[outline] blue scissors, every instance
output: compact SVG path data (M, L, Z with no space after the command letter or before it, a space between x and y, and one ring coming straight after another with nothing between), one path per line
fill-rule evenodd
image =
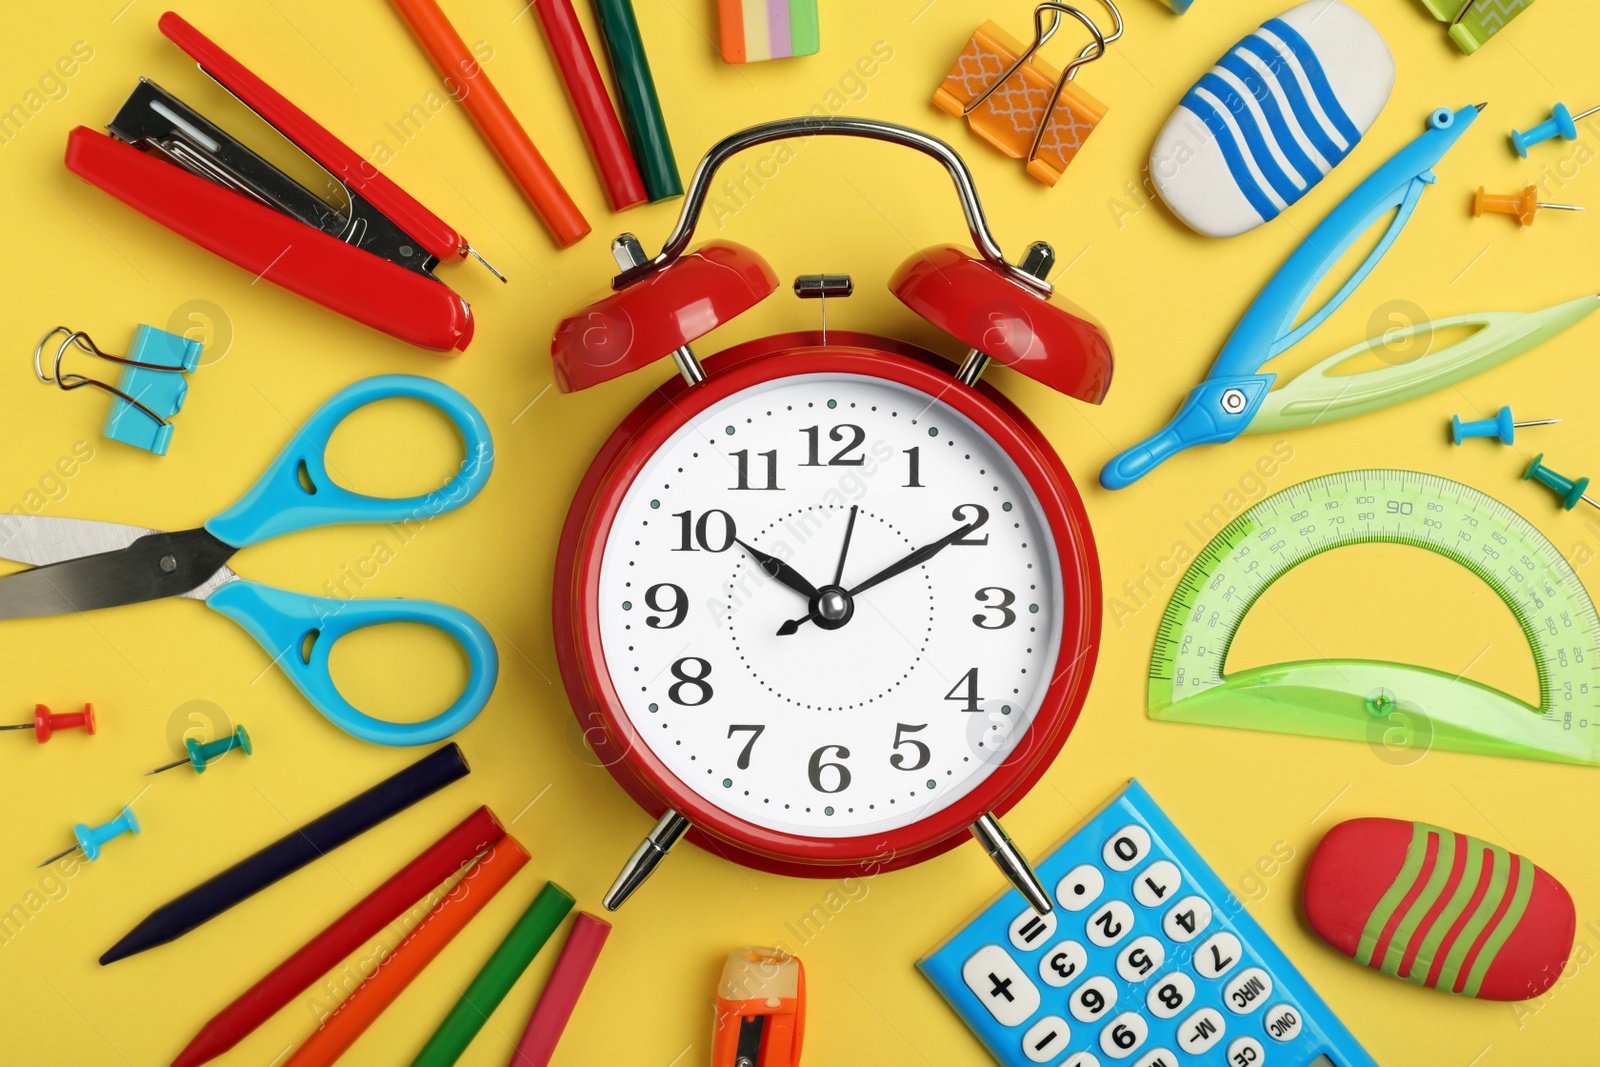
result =
M272 655L303 695L335 725L361 740L387 745L422 745L448 737L469 723L487 703L498 676L498 650L483 625L457 608L411 599L338 599L291 593L240 578L226 563L238 550L289 533L337 524L407 522L430 519L463 506L479 493L490 476L494 455L489 429L482 416L461 393L432 379L392 374L363 380L337 393L309 419L251 489L237 503L195 529L172 533L113 523L30 515L0 516L0 557L33 567L0 579L0 619L33 618L138 603L177 595L197 599L237 622ZM471 667L466 687L453 705L432 719L413 723L393 723L359 712L339 692L328 669L331 649L340 638L366 627L399 622L425 625L443 631L464 649ZM440 490L409 498L379 498L352 492L337 484L326 471L325 450L337 426L358 408L393 397L425 401L452 419L466 446L460 472Z

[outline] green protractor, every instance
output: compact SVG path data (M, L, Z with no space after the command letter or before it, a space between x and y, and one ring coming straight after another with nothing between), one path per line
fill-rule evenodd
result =
M1600 618L1582 582L1555 546L1522 516L1482 492L1440 476L1376 468L1318 477L1272 495L1241 514L1200 552L1178 584L1159 627L1150 673L1149 714L1153 719L1361 741L1417 734L1417 743L1447 750L1600 766ZM1511 609L1529 644L1539 676L1538 707L1489 686L1422 666L1361 659L1324 659L1270 665L1224 674L1229 646L1251 606L1277 579L1314 555L1365 542L1404 544L1438 553L1481 577Z

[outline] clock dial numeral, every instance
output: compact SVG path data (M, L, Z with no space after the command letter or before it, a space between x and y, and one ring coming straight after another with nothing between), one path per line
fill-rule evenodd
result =
M927 724L914 725L901 723L896 726L893 748L897 750L890 757L890 765L901 771L917 771L927 766L931 758L931 751L928 745L914 738L903 737L904 734L916 733L927 729ZM917 753L915 762L908 762L905 753L898 751L905 746L909 746Z
M1010 590L1000 587L985 587L975 592L975 598L984 604L984 612L999 613L998 621L990 622L988 615L980 613L972 616L973 623L981 629L992 630L1006 629L1016 621L1017 615L1011 608L1017 598ZM999 594L999 603L989 604L990 594Z
M848 455L860 448L866 440L866 432L862 427L852 424L841 424L830 428L827 437L836 444L848 440L826 464L819 461L821 430L818 425L801 429L808 439L808 461L802 466L864 466L865 455L852 458Z
M737 460L737 484L732 487L733 491L753 490L775 491L782 490L777 483L777 449L757 453L758 457L765 460L765 485L753 486L749 483L750 472L749 449L743 449L731 453Z
M983 699L978 692L978 668L974 667L967 671L943 698L947 701L957 701L965 703L961 711L969 713L976 713L982 711L978 703Z
M663 621L661 616L651 615L646 618L646 625L653 629L671 629L680 625L688 614L688 597L683 588L671 583L659 583L648 588L644 598L647 606L655 611L672 614L671 621ZM671 592L671 603L660 603L660 595L664 590Z
M686 657L673 662L670 673L678 680L668 688L669 699L674 703L688 707L698 707L710 701L714 691L707 679L712 670L710 662L700 657ZM685 699L685 690L693 690L698 699ZM692 666L695 673L689 673Z
M842 762L828 762L823 759L831 752L836 752L838 760L848 759L850 755L849 749L839 745L825 745L813 752L808 765L808 778L813 788L819 792L833 794L841 792L848 788L851 782L851 772ZM835 772L833 788L828 788L823 785L822 778L824 769Z
M701 549L715 553L726 552L737 540L737 532L734 520L727 512L718 509L707 511L701 515L698 521L693 521L693 514L689 511L674 513L673 517L680 520L680 545L672 551L690 552Z
M750 736L737 759L736 765L739 770L749 770L753 746L767 727L763 725L736 725L729 725L727 738L732 739L736 732L749 732Z
M925 488L920 480L920 445L902 451L908 456L909 467L908 479L903 487L912 488Z
M990 513L984 506L976 504L964 504L956 507L952 512L952 518L959 522L966 523L970 528L964 536L951 542L952 546L986 546L989 542L989 534L984 534L980 539L972 536L989 521Z

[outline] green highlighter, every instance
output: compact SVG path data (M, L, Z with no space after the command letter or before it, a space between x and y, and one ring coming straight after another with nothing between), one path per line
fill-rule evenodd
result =
M476 976L413 1062L413 1067L448 1067L455 1063L572 908L575 898L553 883L546 884Z

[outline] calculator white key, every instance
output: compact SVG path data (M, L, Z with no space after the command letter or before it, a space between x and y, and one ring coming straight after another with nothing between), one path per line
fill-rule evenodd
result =
M1179 943L1186 943L1198 936L1209 926L1213 914L1210 904L1201 897L1191 895L1175 903L1163 917L1163 931L1168 938Z
M1172 900L1182 883L1181 875L1176 865L1167 860L1158 860L1147 867L1134 878L1133 891L1136 902L1147 908L1156 908Z
M1041 916L1030 907L1026 909L1012 920L1008 930L1010 942L1018 951L1027 952L1043 946L1056 931L1058 920L1054 911Z
M1100 1060L1089 1051L1081 1051L1069 1057L1057 1067L1101 1067Z
M1040 979L1050 987L1059 988L1067 986L1082 974L1088 963L1087 953L1083 945L1071 940L1058 943L1047 950L1039 964Z
M962 967L962 977L968 987L1002 1026L1017 1026L1027 1020L1040 1007L1040 996L1038 990L1012 957L1000 945L986 945L970 956Z
M1116 967L1120 976L1129 983L1143 982L1161 966L1165 959L1165 951L1160 941L1150 935L1142 935L1133 941L1117 956Z
M1267 1035L1280 1042L1288 1042L1298 1037L1303 1026L1299 1013L1289 1005L1280 1003L1268 1008L1263 1021Z
M1068 912L1079 912L1089 907L1100 895L1104 887L1104 877L1099 868L1084 863L1074 868L1057 884L1055 897L1058 904Z
M1224 990L1224 998L1229 1010L1236 1014L1248 1014L1261 1007L1271 995L1273 986L1270 976L1261 968L1251 967L1241 972L1228 983Z
M1151 840L1148 831L1136 824L1130 824L1118 831L1107 841L1102 850L1102 857L1106 866L1117 873L1130 870L1150 854Z
M1116 944L1130 932L1134 924L1133 911L1124 901L1112 899L1090 914L1086 924L1086 935L1096 947L1106 948Z
M1264 1062L1264 1051L1262 1046L1256 1039L1246 1036L1233 1041L1227 1048L1227 1062L1230 1067L1256 1067Z
M1193 964L1196 972L1205 978L1216 979L1226 974L1240 962L1242 947L1237 937L1227 931L1219 931L1200 944L1196 950Z
M1195 997L1195 987L1193 981L1183 972L1174 972L1160 978L1151 989L1146 999L1147 1009L1158 1018L1167 1019L1176 1016L1192 1003Z
M1141 1015L1130 1010L1111 1019L1102 1030L1100 1036L1100 1047L1105 1054L1114 1059L1123 1059L1129 1057L1143 1045L1148 1036L1148 1025Z
M1030 1062L1041 1063L1052 1062L1066 1047L1070 1040L1070 1030L1066 1021L1058 1016L1046 1016L1027 1030L1022 1039L1023 1052Z
M1168 1049L1158 1048L1146 1053L1132 1067L1179 1067L1179 1062L1175 1054Z
M1177 1039L1184 1052L1194 1057L1209 1051L1222 1041L1226 1030L1226 1023L1221 1013L1212 1008L1206 1007L1198 1010L1180 1022L1177 1031Z
M1103 975L1095 975L1084 982L1069 998L1069 1011L1080 1022L1088 1023L1097 1020L1114 1007L1118 998L1117 988L1111 980Z

